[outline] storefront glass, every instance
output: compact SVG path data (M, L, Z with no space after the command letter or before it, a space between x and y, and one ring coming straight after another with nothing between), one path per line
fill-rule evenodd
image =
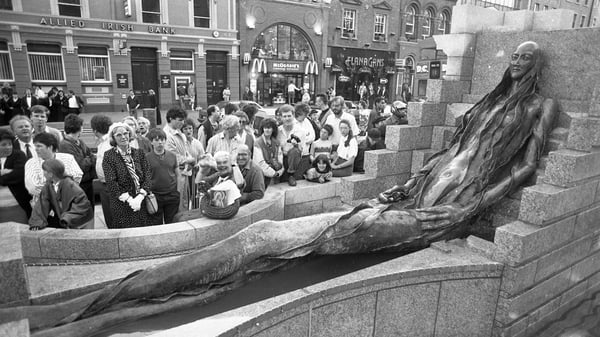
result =
M312 49L305 35L299 30L292 26L283 24L278 24L270 27L261 32L257 38L252 49L252 58L258 58L288 60L314 60L314 55Z

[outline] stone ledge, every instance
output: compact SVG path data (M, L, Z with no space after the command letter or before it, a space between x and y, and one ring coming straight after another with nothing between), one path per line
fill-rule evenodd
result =
M566 216L591 205L594 201L598 185L598 181L592 181L586 184L567 188L561 188L546 184L542 184L528 187L523 189L519 214L519 220L529 222L538 225L545 225L552 222L552 220Z
M2 224L0 238L0 290L0 304L11 304L15 305L27 303L30 291L24 264L23 253L21 247L20 233L18 224L14 223Z
M443 125L444 123L446 112L446 105L448 104L443 103L421 102L409 102L407 110L407 114L408 124L414 126L426 126Z
M565 146L570 149L582 151L591 151L592 147L596 146L600 146L600 118L596 117L588 117L587 114L579 113L568 113L569 117L571 117L569 132Z
M351 311L360 316L363 323L393 329L397 322L422 321L423 317L438 316L437 320L422 323L436 325L440 331L452 332L466 324L485 335L491 332L494 311L502 266L460 247L453 247L451 253L442 253L433 249L427 249L395 259L328 281L207 318L156 334L157 337L180 336L192 331L203 331L203 336L269 336L272 332L298 328L297 324L306 326L307 313L314 324L338 314L347 317ZM410 302L409 310L400 310L405 307L402 303L380 301L380 307L362 305L370 303L379 295L383 295L420 294L413 297L417 302ZM380 321L375 322L375 310L379 310ZM394 320L384 319L386 311ZM353 325L344 325L337 327L343 330ZM442 299L442 306L437 306L438 298ZM471 314L462 315L466 309ZM438 309L442 314L433 315ZM317 329L325 327L319 323ZM458 319L462 324L454 324ZM463 300L455 301L456 296ZM365 320L365 314L371 318Z
M431 147L431 142L433 127L431 126L423 127L407 125L396 125L392 126L387 126L385 143L388 150L401 151L427 149Z
M367 176L378 177L394 175L406 173L410 173L412 161L412 151L401 151L401 152L384 149L365 151L364 164L365 173Z
M426 95L429 102L440 103L458 103L462 102L462 95L470 93L471 81L456 81L438 80L428 79L427 84Z
M588 152L584 152L566 149L559 149L556 151L550 152L548 156L548 161L546 165L544 181L549 184L565 187L571 186L576 182L580 181L600 175L600 151Z

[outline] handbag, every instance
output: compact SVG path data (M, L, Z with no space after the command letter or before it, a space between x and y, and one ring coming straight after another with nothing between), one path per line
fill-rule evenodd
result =
M149 193L145 198L147 210L150 215L157 213L158 209L157 199L155 195L151 193Z

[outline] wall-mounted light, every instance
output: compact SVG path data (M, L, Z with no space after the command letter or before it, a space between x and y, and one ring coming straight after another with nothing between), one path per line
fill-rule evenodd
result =
M256 18L252 15L247 15L246 18L246 25L248 29L254 29L255 27L256 22Z
M317 36L321 36L322 34L322 26L320 22L317 22L313 27L314 32Z

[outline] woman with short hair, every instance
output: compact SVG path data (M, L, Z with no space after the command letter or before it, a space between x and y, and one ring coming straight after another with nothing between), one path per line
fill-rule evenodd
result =
M121 228L145 226L149 225L147 208L143 200L150 190L151 178L149 167L144 152L132 147L130 143L135 137L135 131L123 123L114 123L109 131L109 137L112 148L105 153L102 165L106 180L106 185L110 198L110 205L113 223L106 226L110 228Z
M262 121L259 128L259 136L254 143L254 151L253 160L262 170L264 178L265 190L270 183L272 178L281 176L283 173L283 154L281 150L280 145L277 139L278 132L278 128L276 120L272 118L267 118Z

